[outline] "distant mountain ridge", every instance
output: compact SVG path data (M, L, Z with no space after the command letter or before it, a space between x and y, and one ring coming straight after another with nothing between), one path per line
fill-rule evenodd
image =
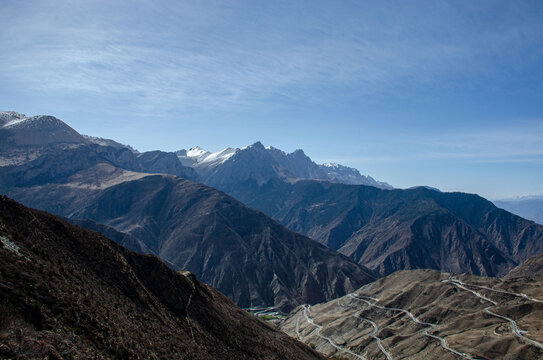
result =
M191 167L183 166L175 154L161 151L153 151L142 153L137 152L130 146L121 144L113 140L93 137L80 134L65 123L53 116L43 115L29 117L19 113L2 111L0 115L0 167L12 165L17 166L27 164L35 158L42 157L48 153L54 154L56 151L69 149L76 151L88 152L82 148L91 149L91 152L100 153L100 157L106 159L112 164L127 170L154 173L166 173L197 181L201 179ZM69 168L77 163L73 161L69 164L65 164Z
M53 116L41 115L30 117L14 112L0 112L0 138L3 138L4 142L0 147L1 149L11 145L20 146L44 145L52 143L84 143L85 139L73 129L63 122Z
M301 179L308 179L350 184L368 185L386 189L393 189L389 184L377 181L371 177L362 175L356 169L333 163L317 164L313 161L300 149L288 153L270 146L266 147L259 141L251 145L240 148L227 148L216 153L212 153L199 147L195 147L188 150L180 150L176 153L183 164L194 168L202 178L204 183L228 192L231 184L241 181L253 179L259 184L265 183L271 179L276 178L288 181L293 181Z
M517 215L533 221L539 224L543 224L543 195L535 195L533 196L525 196L520 198L499 200L494 201L494 204L499 207L511 212Z
M386 275L398 270L426 268L455 273L470 273L489 276L503 276L512 268L533 255L543 251L543 227L498 208L488 201L476 195L460 193L444 193L423 187L404 190L384 190L368 186L338 184L306 180L292 183L276 180L259 186L253 182L242 182L233 188L233 196L250 206L264 212L290 229L306 235L344 254L382 275Z

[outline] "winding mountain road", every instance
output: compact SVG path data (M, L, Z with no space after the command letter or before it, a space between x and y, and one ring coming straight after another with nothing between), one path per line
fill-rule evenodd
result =
M376 334L379 330L377 324L373 321L369 319L357 315L357 317L364 321L369 323L372 325L373 329L372 333L370 333L370 336L374 338L377 342L377 346L386 357L389 360L393 360L391 356L386 350L383 346L380 338L376 336Z
M301 306L303 306L303 314L307 322L311 325L315 327L316 327L317 331L316 330L315 335L329 342L332 346L338 350L349 354L357 358L362 360L366 360L366 358L349 350L334 343L332 339L321 334L320 333L323 327L322 326L315 323L313 319L309 317L308 312L310 312L311 305L306 304Z
M510 295L527 299L528 300L534 302L543 303L543 301L531 297L523 293L517 293L500 289L496 289L485 286L470 284L465 283L457 279L452 278L453 280L454 281L462 285L472 287L479 288L491 291Z
M543 349L543 344L536 341L528 338L522 335L523 331L519 329L517 324L514 320L510 318L493 312L489 310L492 307L498 305L498 303L473 290L467 288L467 286L475 287L497 292L510 294L515 296L522 297L530 301L541 302L541 300L533 299L524 294L515 293L506 291L499 289L494 289L482 286L470 284L465 283L452 277L448 277L450 278L442 281L450 283L457 287L470 292L476 296L484 300L493 304L492 306L489 306L484 309L484 313L485 312L492 316L500 318L507 321L511 324L512 328L512 333L524 342L536 347Z
M421 333L426 336L439 340L440 344L442 348L463 358L468 359L475 359L468 354L460 352L454 349L449 347L445 339L436 335L430 334L429 335L428 331L434 328L436 324L427 323L420 320L409 311L404 309L398 308L394 308L382 306L372 303L368 300L362 298L372 298L367 296L359 295L348 294L347 296L360 301L364 302L370 306L385 310L397 311L405 313L411 320L419 324L423 325L427 325L428 327L422 330Z

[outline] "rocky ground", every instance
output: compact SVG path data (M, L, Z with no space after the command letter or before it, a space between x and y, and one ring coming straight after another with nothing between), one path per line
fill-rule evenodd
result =
M503 279L465 275L455 276L430 270L400 271L361 288L356 292L330 302L311 306L303 305L294 310L280 325L281 329L328 356L339 356L349 359L535 359L543 358L543 283L540 276L507 278Z

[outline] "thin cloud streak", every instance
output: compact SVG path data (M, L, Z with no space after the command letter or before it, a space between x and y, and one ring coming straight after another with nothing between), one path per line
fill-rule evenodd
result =
M2 38L4 53L1 60L0 78L11 84L28 87L37 91L50 91L62 93L88 93L137 98L134 103L157 108L171 109L186 106L201 108L218 108L269 101L277 96L296 102L303 101L316 103L325 100L310 89L326 83L330 86L348 86L353 90L350 96L370 95L385 92L406 81L434 83L450 73L464 74L483 69L494 54L518 43L518 37L527 32L517 27L502 29L499 33L483 32L465 37L461 30L457 30L452 39L445 41L421 33L400 21L391 25L392 30L379 30L368 33L371 29L384 29L372 18L363 18L347 30L354 32L340 36L334 19L313 17L294 37L290 30L258 28L253 36L244 34L238 44L234 39L236 29L228 27L235 13L232 9L218 6L208 15L206 6L190 5L196 21L179 9L175 13L183 20L170 23L167 32L154 22L142 30L125 28L115 24L106 29L96 26L85 17L75 32L72 23L63 25L52 12L36 10L36 18L19 25L12 20L10 35ZM144 20L139 13L128 19L120 13L113 13L112 18L121 22ZM225 34L209 31L214 27L226 29ZM427 21L424 25L431 29L438 25L433 21ZM406 36L399 38L393 35L406 29ZM270 21L264 12L259 12L263 22Z
M376 149L382 155L372 156L359 156L335 158L334 162L355 164L362 163L366 164L388 162L388 163L413 162L424 160L455 160L474 163L509 163L543 163L543 121L533 121L523 122L519 121L516 126L494 131L468 131L463 133L439 134L432 134L421 137L415 134L397 139L393 139L383 147L382 142L368 143L368 147Z

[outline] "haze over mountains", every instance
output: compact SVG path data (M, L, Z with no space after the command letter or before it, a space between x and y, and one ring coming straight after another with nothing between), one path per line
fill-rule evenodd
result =
M540 224L543 224L543 195L536 196L527 196L514 199L509 199L499 200L493 201L495 205L517 215L533 221Z
M113 140L83 136L60 120L50 116L27 117L14 112L0 112L0 192L23 203L64 217L80 225L102 232L118 243L140 253L155 254L174 270L187 269L242 307L269 307L286 312L295 309L282 326L289 333L329 355L343 346L341 356L377 358L387 357L380 347L370 342L380 337L393 354L404 356L461 356L440 345L439 338L443 337L454 350L472 357L494 357L495 345L506 346L505 353L520 357L540 356L538 348L523 345L481 306L485 300L461 292L463 281L516 294L499 293L497 311L539 331L535 319L541 310L537 301L519 302L517 294L538 294L540 256L530 257L543 252L543 226L510 213L474 194L448 193L425 187L398 190L341 165L317 165L300 150L289 154L258 143L239 149L228 149L212 154L198 148L173 153L158 151L140 153ZM418 325L393 315L398 310L380 309L376 305L411 311L424 322L440 325L427 334ZM379 303L364 303L368 308L355 307L354 294L379 298ZM503 280L464 276L451 283L450 274L466 273L488 276L511 276ZM481 342L490 329L496 332L500 340ZM355 319L363 312L371 322ZM315 324L331 328L320 332ZM371 320L380 330L372 331Z

